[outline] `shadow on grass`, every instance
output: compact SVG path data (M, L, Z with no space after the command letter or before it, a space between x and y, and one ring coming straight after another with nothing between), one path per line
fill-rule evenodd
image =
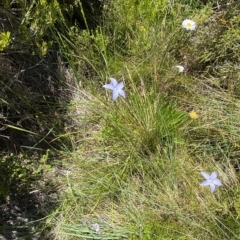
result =
M14 188L12 188L7 198L7 202L1 203L0 208L0 233L0 239L7 239L5 240L18 239L30 240L37 239L46 239L47 231L49 229L44 229L44 227L39 220L40 219L47 215L54 206L54 200L53 193L48 192L44 192L40 190L32 191L33 192L18 193L19 189L15 189L16 191L14 194Z
M16 153L20 151L31 149L40 150L50 147L49 141L59 133L63 131L64 125L61 116L68 102L69 96L64 85L67 81L58 66L62 63L57 58L57 53L53 54L49 54L45 57L41 58L27 54L10 54L0 57L3 63L0 69L0 86L1 90L0 97L0 121L1 125L0 132L0 151L12 152Z
M59 56L57 51L54 50L42 58L25 53L16 53L0 54L1 63L0 68L0 171L2 179L0 185L0 239L44 239L43 232L46 236L47 229L43 229L40 219L49 214L56 206L56 194L51 186L51 179L45 180L44 172L48 170L38 167L46 164L51 168L51 161L47 158L43 161L43 156L50 148L52 153L53 151L61 148L62 144L68 144L67 140L53 141L55 137L64 132L65 120L65 110L70 98L70 93L67 86L71 80L66 78L64 72L66 69Z
M5 5L0 3L0 12L4 17L0 19L0 32L11 31L11 44L0 53L0 173L2 178L0 185L0 239L49 239L47 235L48 229L44 228L41 219L48 215L57 205L57 192L52 185L52 179L46 179L44 172L48 170L38 167L43 165L51 168L52 162L47 158L43 161L43 156L49 150L56 155L56 151L64 145L71 149L70 143L66 139L56 140L58 136L64 133L67 120L65 116L66 109L72 96L68 86L73 84L73 74L66 76L67 66L62 61L61 55L58 47L53 46L46 56L40 57L35 54L36 46L34 39L34 34L30 29L26 36L20 36L24 26L21 25L25 16L21 16L26 7L20 3L15 6L11 3L9 7L14 9L2 9ZM69 4L75 6L74 13L69 15L68 21L70 25L78 24L80 28L86 28L85 23L87 17L87 26L93 28L98 24L102 3L96 0L91 3L85 0L81 2L85 17L79 9L79 5L73 5L75 1L70 1ZM43 38L50 39L49 32L46 32ZM63 10L66 5L58 1ZM28 35L31 39L25 39ZM56 27L59 25L55 21ZM31 16L33 19L37 16Z

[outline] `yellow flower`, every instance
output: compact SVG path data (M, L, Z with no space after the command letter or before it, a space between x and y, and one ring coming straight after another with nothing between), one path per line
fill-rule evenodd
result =
M198 117L198 116L196 112L195 111L191 111L189 114L189 116L193 119L199 118Z

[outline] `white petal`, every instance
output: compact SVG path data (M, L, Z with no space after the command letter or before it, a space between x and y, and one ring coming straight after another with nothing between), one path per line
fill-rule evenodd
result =
M118 94L119 94L123 97L125 98L126 96L124 91L120 89L119 91L118 89Z
M106 84L102 86L107 89L113 90L113 85L111 84Z
M210 179L211 177L208 173L204 172L201 172L201 173L205 179Z
M210 185L209 180L207 180L203 182L199 185L201 186L205 186Z
M177 65L173 67L174 70L180 73L183 72L184 72L184 67L179 65Z
M211 193L213 193L215 190L215 185L214 184L210 184Z
M115 101L118 97L118 92L115 88L113 91L113 101Z
M91 229L97 232L100 230L99 224L95 223L94 225L93 223Z
M111 84L114 86L112 87L116 87L118 84L117 80L114 78L110 78L111 82Z
M217 173L215 172L214 171L211 175L211 179L213 180L217 178Z
M218 186L222 186L222 184L220 180L218 179L214 179L213 181L213 185L214 184Z
M190 19L185 19L182 23L182 27L185 28L187 23L189 20Z

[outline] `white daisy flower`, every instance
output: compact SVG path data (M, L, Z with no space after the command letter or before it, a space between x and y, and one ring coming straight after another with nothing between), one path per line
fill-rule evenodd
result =
M179 65L177 65L173 67L174 70L180 73L184 71L184 67Z
M193 20L187 19L185 19L182 23L182 27L186 29L187 30L195 30L196 26L196 24Z

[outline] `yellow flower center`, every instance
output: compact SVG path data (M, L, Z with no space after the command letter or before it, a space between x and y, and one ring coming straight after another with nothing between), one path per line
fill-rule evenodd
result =
M190 22L189 21L186 25L188 26L186 27L192 27L192 23Z

